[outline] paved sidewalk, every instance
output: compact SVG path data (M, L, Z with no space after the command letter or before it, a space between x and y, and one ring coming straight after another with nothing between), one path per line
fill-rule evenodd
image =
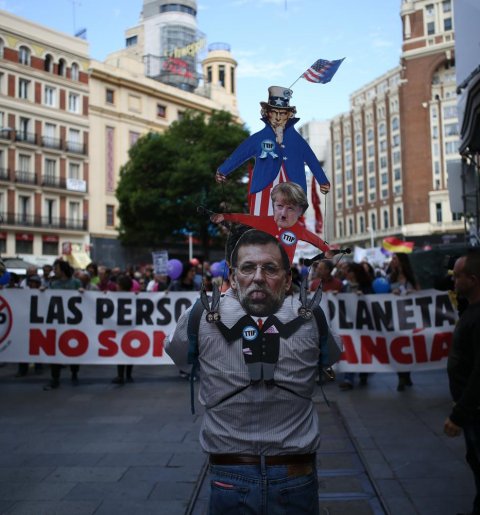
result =
M134 368L135 383L119 387L110 383L116 367L94 366L80 367L80 385L72 386L68 369L62 370L62 386L57 390L45 392L41 388L48 378L48 371L39 377L31 371L26 378L14 378L17 366L10 364L0 368L0 514L19 515L182 515L189 511L200 514L205 510L205 487L201 489L205 458L197 443L201 414L190 416L189 385L172 366ZM319 389L316 399L322 422L323 442L319 453L320 477L319 496L323 514L383 514L382 501L391 515L449 515L468 510L473 494L473 481L464 460L464 439L448 439L442 435L442 426L450 405L445 371L413 373L414 386L404 393L396 393L396 374L372 374L368 387L341 393L335 383L328 384L324 390L334 406L328 410Z

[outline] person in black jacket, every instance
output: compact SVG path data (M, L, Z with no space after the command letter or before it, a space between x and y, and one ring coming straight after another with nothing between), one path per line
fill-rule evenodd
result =
M453 274L456 293L468 301L468 305L462 313L455 329L447 367L451 395L455 404L444 424L444 433L450 437L459 436L463 432L466 444L466 459L473 472L476 488L476 495L471 514L480 515L480 251L474 250L459 258L455 263Z

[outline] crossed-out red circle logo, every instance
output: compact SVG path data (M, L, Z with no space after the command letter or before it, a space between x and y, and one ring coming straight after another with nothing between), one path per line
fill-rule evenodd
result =
M13 320L11 308L7 301L0 295L0 346L8 337L10 333L12 326Z

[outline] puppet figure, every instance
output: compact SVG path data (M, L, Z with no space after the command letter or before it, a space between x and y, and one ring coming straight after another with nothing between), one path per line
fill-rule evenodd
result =
M296 247L298 240L306 241L325 252L331 248L315 234L309 231L299 219L309 206L305 192L298 184L290 182L281 182L271 189L271 200L273 211L273 216L260 216L238 213L230 213L214 214L210 217L212 222L217 223L228 221L239 223L264 231L276 237L283 246L291 262L293 261Z
M262 108L261 113L265 126L262 130L250 136L243 142L237 148L218 169L216 173L216 182L224 182L227 176L250 158L255 158L255 164L250 182L249 192L251 196L249 211L251 215L267 215L272 214L269 197L272 187L281 182L290 182L298 184L306 193L306 181L304 164L307 164L320 186L321 193L327 193L330 188L330 184L313 151L305 140L296 130L294 126L298 119L294 117L296 113L296 108L290 105L292 90L277 86L272 86L268 89L269 93L268 102L260 102Z

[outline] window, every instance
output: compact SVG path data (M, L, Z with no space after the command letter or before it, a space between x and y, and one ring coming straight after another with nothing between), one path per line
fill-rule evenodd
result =
M377 222L376 221L376 215L375 213L371 213L371 227L374 232L376 229Z
M69 163L68 174L68 178L73 179L77 179L75 180L81 179L80 174L80 164L71 162Z
M5 44L3 39L1 37L0 39L0 58L3 58L4 56L4 46Z
M379 144L380 152L385 152L387 149L387 143L385 139L382 139Z
M368 174L375 173L375 162L373 161L369 161L368 166Z
M357 191L358 193L362 193L364 190L364 181L362 180L357 182Z
M67 146L68 150L75 152L80 152L83 150L83 146L80 140L80 131L76 129L69 129L68 136Z
M15 250L17 254L33 254L33 236L26 234L17 234Z
M44 63L44 71L48 72L52 72L53 68L53 59L52 55L48 54L45 56Z
M368 141L372 141L374 138L374 133L373 129L369 128L371 129L368 129L367 134L367 139Z
M374 177L369 177L369 189L375 189L376 185L376 178Z
M57 141L56 136L56 125L54 124L49 123L45 123L44 131L44 135L42 139L43 145L50 148L56 148L60 146L59 141Z
M18 96L22 99L28 100L29 96L29 87L30 81L27 80L22 78L19 78L19 84L18 82L19 87Z
M231 92L233 94L235 94L235 71L234 67L230 67L230 74Z
M452 18L445 18L444 21L444 31L451 31L453 28L452 22Z
M166 106L161 104L157 104L157 117L164 118L166 118L167 108Z
M127 49L129 47L136 46L138 42L138 36L136 35L132 35L134 36L127 37L126 40L126 45Z
M18 198L18 204L19 202L18 210L19 218L20 222L24 224L28 224L29 220L31 200L29 196L20 195Z
M106 95L105 99L106 103L110 104L114 104L114 90L106 88Z
M387 185L388 183L388 174L386 173L381 173L381 185Z
M442 3L442 9L444 13L449 12L451 12L451 0L444 0Z
M354 231L353 230L353 220L351 218L348 220L349 234L350 235L352 235Z
M225 66L223 65L219 65L218 71L219 69L219 84L223 87L225 87Z
M398 226L402 226L403 224L403 216L402 209L401 207L397 207L396 211L397 225Z
M58 75L61 76L65 76L66 72L66 62L63 58L59 60L58 65Z
M381 123L378 127L378 130L379 136L385 136L386 132L386 127L385 123Z
M399 164L401 160L401 156L400 151L394 151L392 155L393 164Z
M445 105L447 106L443 106L443 118L446 119L457 118L458 114L456 105Z
M455 136L459 134L459 128L458 123L447 123L449 124L445 124L444 128L445 132L445 136Z
M385 229L389 227L389 215L387 210L383 211L383 226Z
M112 205L106 205L106 226L109 227L114 227L114 206Z
M78 94L70 92L68 98L68 108L69 112L76 113L78 114L80 111L80 97Z
M44 104L48 106L55 107L56 107L56 89L50 86L45 86L44 89Z
M22 117L21 117L19 121L19 129L18 129L16 137L21 141L27 141L31 140L29 131L30 125L30 119Z
M394 168L394 180L396 181L400 181L401 179L401 168Z
M440 203L436 203L435 205L436 221L437 223L441 223L442 221L442 204Z
M22 45L19 49L19 63L25 65L30 65L30 61L31 55L30 51L27 47L23 46Z
M77 63L73 63L71 67L71 79L75 81L78 81L79 79L79 67Z
M213 71L212 66L208 66L207 69L207 83L212 83L213 77Z
M69 221L68 219L67 225L71 228L79 228L80 226L81 221L80 217L81 211L79 202L69 202L68 207L68 215Z
M58 256L58 238L55 236L46 236L42 241L42 252L45 256L46 255Z
M387 168L387 160L386 156L382 156L380 159L380 168L382 169Z
M458 152L458 141L453 141L451 142L445 142L445 153L448 154L457 154Z
M392 146L394 147L398 147L400 144L400 136L399 134L395 134L392 139Z
M49 186L55 186L56 184L56 161L52 159L46 158L45 161L45 171L44 175L43 180L44 185Z
M435 34L435 23L433 22L428 22L427 25L427 33L428 35L432 35Z
M391 124L392 128L392 131L398 130L399 128L399 119L398 117L394 117L392 120Z
M18 159L19 167L19 171L22 172L30 172L31 168L31 157L30 155L20 154Z
M45 217L48 224L49 225L53 225L56 211L56 203L55 199L50 199L46 198L44 203Z
M363 215L362 214L359 218L360 233L364 233L365 231L365 220Z

